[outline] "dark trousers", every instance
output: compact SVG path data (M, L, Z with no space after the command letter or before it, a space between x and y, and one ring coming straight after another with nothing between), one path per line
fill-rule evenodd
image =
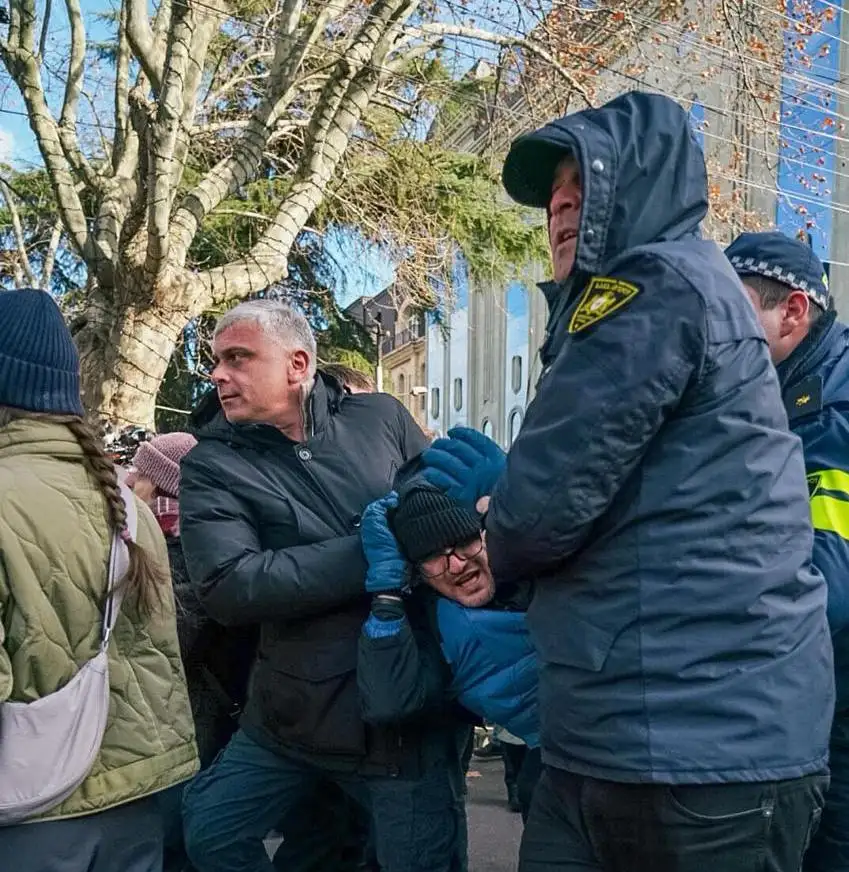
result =
M844 711L836 715L832 728L829 767L832 774L820 826L813 839L804 864L804 872L849 872L849 713Z
M529 748L523 760L517 781L518 796L523 822L527 823L534 793L542 772L541 750L539 747Z
M504 781L508 791L512 788L516 788L520 773L528 751L528 746L524 744L516 744L501 742L501 750L504 766Z
M213 764L188 785L183 798L184 829L187 852L193 864L204 872L273 872L274 867L267 856L263 842L265 835L290 813L310 793L321 778L331 778L352 799L371 811L376 852L382 872L463 872L458 847L464 840L455 782L447 764L427 767L421 778L414 780L384 777L363 778L354 774L329 773L262 747L240 730ZM316 819L312 825L320 830L325 822Z
M0 828L0 870L12 872L118 872L162 872L163 841L160 811L154 799L149 798L125 804L105 811L76 818L23 824Z
M370 824L368 812L332 781L322 780L317 782L314 792L295 807L278 827L285 839L274 855L273 864L277 872L365 872L376 868L368 859Z
M520 855L520 872L698 872L800 872L803 855L819 822L828 776L813 776L781 782L685 786L624 784L583 777L546 767L535 791L530 816L524 832Z

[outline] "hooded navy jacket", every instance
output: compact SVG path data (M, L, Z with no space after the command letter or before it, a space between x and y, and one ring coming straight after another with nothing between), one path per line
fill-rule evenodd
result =
M490 502L486 545L497 582L533 578L536 592L527 618L540 661L541 744L545 763L576 773L615 781L695 784L788 779L825 770L834 692L824 579L810 564L813 539L801 443L789 430L777 379L756 314L723 252L698 232L707 211L707 170L683 109L662 96L630 93L603 107L569 115L531 135L554 151L572 150L580 165L583 195L575 268L566 283L543 287L551 310L540 384ZM517 140L504 171L509 190L524 167L533 172L534 139Z

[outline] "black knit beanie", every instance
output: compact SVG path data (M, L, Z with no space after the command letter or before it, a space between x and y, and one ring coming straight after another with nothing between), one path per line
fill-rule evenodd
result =
M465 509L423 478L416 476L403 485L399 492L399 501L391 520L394 534L407 559L413 563L417 563L444 550L473 540L481 531L480 515Z

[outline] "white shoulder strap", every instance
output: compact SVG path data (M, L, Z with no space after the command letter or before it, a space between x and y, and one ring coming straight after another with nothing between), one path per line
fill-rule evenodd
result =
M120 533L115 532L112 537L109 562L109 569L107 585L107 599L104 610L101 641L101 651L106 649L121 606L122 592L116 588L129 569L129 554L127 546ZM119 485L125 506L127 519L127 530L133 542L137 539L138 513L135 497L130 489L123 483Z

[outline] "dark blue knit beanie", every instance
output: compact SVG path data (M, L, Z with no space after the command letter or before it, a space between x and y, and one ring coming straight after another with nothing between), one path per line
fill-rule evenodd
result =
M78 354L69 330L57 305L48 292L24 288L24 290L0 291L0 405L29 411L80 416L84 415L80 393L80 366Z

